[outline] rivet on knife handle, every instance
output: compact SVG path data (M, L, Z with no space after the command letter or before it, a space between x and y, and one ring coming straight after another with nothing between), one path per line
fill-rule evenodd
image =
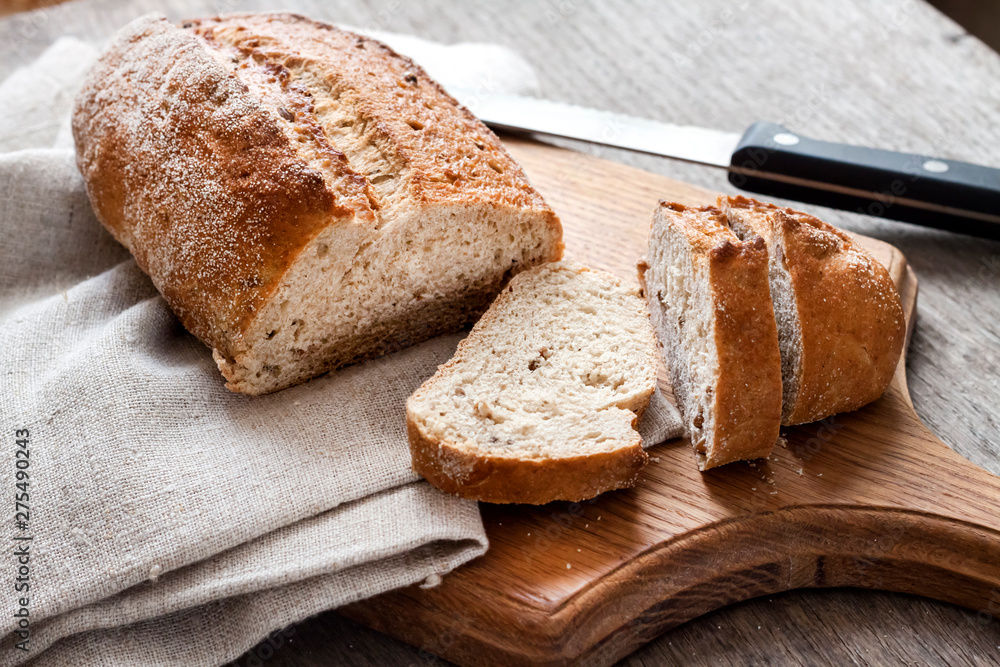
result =
M820 141L801 136L779 125L760 122L751 126L742 137L732 157L729 179L733 185L747 191L979 236L1000 239L1000 170L951 160Z

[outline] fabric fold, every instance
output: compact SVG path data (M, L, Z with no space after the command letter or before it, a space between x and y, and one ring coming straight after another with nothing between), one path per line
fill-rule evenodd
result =
M0 265L0 433L9 434L0 452L0 470L15 471L18 456L26 459L29 520L8 524L8 545L28 543L30 651L17 650L19 619L2 614L0 664L215 665L237 657L269 633L324 610L436 577L484 553L488 545L477 504L441 493L412 473L405 429L405 398L451 356L462 335L445 336L268 396L250 397L227 392L208 348L186 332L131 257L94 218L76 164L68 127L72 98L96 51L91 45L65 37L27 67L0 84ZM420 62L422 48L444 79L449 60L462 87L486 75L497 89L524 93L538 84L532 71L509 51L489 45L461 45L461 51L411 38L399 38L400 49ZM659 395L640 426L648 443L660 442L680 430L675 410ZM3 610L15 609L23 593L4 586L0 599ZM34 118L28 131L21 131L25 108ZM13 473L3 483L13 493Z

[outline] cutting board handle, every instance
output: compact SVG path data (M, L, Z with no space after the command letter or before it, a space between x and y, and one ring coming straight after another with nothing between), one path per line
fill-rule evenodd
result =
M587 658L588 664L608 664L663 632L699 616L735 602L800 588L856 587L915 594L950 602L975 610L984 624L1000 614L1000 531L933 514L891 508L830 505L797 507L752 515L690 533L634 560L614 575L617 585L606 578L595 595L615 597L617 606L632 610L629 620L599 641ZM535 659L559 654L568 660L580 645L592 642L598 627L589 627L587 615L563 619L546 648L541 641ZM577 609L593 608L588 593L572 602Z
M807 476L812 442L822 442L825 482L838 501L781 505L769 495L755 495L742 514L680 535L630 561L562 609L593 609L599 598L613 598L632 611L632 619L605 636L586 654L588 664L610 663L668 629L731 603L798 588L856 587L921 595L970 608L984 625L1000 615L1000 478L965 459L936 437L917 416L906 386L906 359L901 359L889 389L879 401L863 409L867 414L796 428L797 454ZM915 321L917 280L900 255L897 263L889 263L908 317L907 344ZM593 642L598 627L587 628L587 616L572 618L567 613L560 630L579 634L575 641L564 636L547 650ZM849 471L838 476L840 462ZM867 449L857 448L858 441L867 442Z
M678 439L650 449L652 461L635 489L604 494L591 502L542 506L482 506L490 548L487 554L451 572L437 588L405 588L342 608L344 614L463 665L562 664L609 665L667 629L733 602L797 588L849 586L913 593L963 605L986 617L1000 613L1000 479L959 456L931 433L915 413L906 388L905 361L901 360L889 390L876 403L821 423L787 429L788 448L777 447L769 459L698 472L690 446ZM717 195L663 177L531 142L509 140L506 145L562 219L568 255L634 282L635 259L645 252L650 213L661 198L692 204L712 203ZM886 243L858 238L888 269L899 291L909 324L914 323L917 283L901 252Z

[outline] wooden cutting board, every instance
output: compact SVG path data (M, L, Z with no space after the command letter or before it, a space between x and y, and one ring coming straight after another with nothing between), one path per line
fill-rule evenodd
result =
M651 448L651 461L635 489L607 493L585 504L553 503L542 507L481 505L490 547L486 555L451 572L436 589L402 589L343 608L342 614L461 665L568 664L608 665L669 628L730 603L795 588L853 586L919 594L1000 615L1000 479L966 461L930 433L915 414L906 389L905 360L901 360L891 387L881 399L860 410L814 424L786 429L787 448L778 447L769 459L698 472L690 445L681 438ZM715 194L658 175L538 143L507 138L507 146L563 221L568 256L635 281L635 261L645 250L648 225L657 200L664 198L692 204L714 203ZM861 236L863 243L887 266L901 294L910 330L915 316L917 281L901 253L891 245Z

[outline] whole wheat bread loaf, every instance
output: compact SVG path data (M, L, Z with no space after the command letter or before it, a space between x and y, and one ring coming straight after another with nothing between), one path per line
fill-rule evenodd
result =
M458 348L454 356L408 399L406 413L414 469L437 487L459 496L495 503L544 503L556 500L582 500L609 490L633 485L647 459L635 426L655 390L658 361L654 335L640 295L611 275L569 262L558 262L517 274Z
M186 327L209 346L231 390L252 394L275 391L337 367L403 347L474 321L515 272L562 256L561 224L493 133L438 86L418 65L374 40L291 14L245 14L173 24L157 16L138 19L121 30L90 72L77 99L72 123L79 163L96 216L132 253Z

